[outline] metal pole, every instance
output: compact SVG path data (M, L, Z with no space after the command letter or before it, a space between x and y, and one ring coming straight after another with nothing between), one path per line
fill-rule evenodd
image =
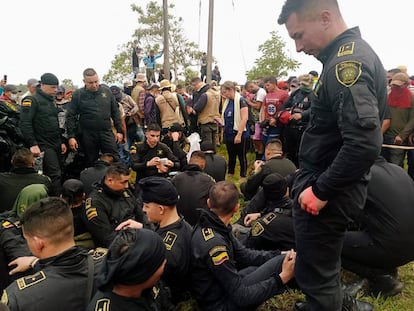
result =
M214 5L214 0L209 0L209 14L208 29L208 33L207 54L207 69L206 73L207 75L206 82L209 83L211 82L212 72L212 62L213 56L212 58L213 44L213 25Z
M164 41L164 48L163 46L164 54L163 52L164 58L163 68L164 70L164 75L165 79L169 80L171 79L170 74L169 52L169 33L168 12L168 5L167 0L163 0L163 17Z

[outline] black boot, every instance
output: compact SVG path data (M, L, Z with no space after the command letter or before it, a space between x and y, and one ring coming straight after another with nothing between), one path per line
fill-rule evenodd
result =
M386 274L384 275L379 275L369 280L369 294L375 297L379 295L385 298L399 294L403 288L403 283L398 280L398 275Z
M351 296L345 293L344 294L343 303L342 307L342 311L372 311L373 309L373 305L367 302L365 302L358 300Z
M351 283L347 283L349 284L342 283L342 289L345 295L346 294L347 294L353 297L356 297L357 293L362 289L367 287L368 285L368 280L366 279L361 279L361 280Z

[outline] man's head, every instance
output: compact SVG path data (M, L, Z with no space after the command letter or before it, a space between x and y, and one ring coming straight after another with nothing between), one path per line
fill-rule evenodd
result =
M64 99L66 91L65 87L61 85L61 86L58 87L56 91L55 97L57 101L60 101Z
M141 289L150 288L157 282L163 273L166 261L165 259L166 251L164 243L159 235L153 231L146 229L127 229L119 231L110 246L97 279L97 287L100 289L106 289L111 286L115 285L134 286L140 285Z
M285 178L281 175L277 173L274 173L267 175L264 179L262 183L263 192L266 200L269 201L278 201L282 199L284 197L288 195L287 190L287 182Z
M289 35L295 42L297 52L302 52L317 57L322 50L336 37L341 33L347 29L346 25L342 18L338 5L337 0L286 0L278 19L280 25L285 24L287 30Z
M8 84L4 86L3 91L3 96L4 96L14 101L17 99L17 93L19 92L16 86L12 84Z
M283 154L283 148L281 140L277 139L271 139L266 143L265 150L265 160L267 161L275 157L281 157Z
M396 73L392 78L390 84L393 89L396 87L399 88L405 88L409 86L410 84L410 80L409 75L403 72L399 72L401 73Z
M97 92L99 88L100 82L99 78L96 71L92 68L88 68L84 70L83 75L83 81L87 90L91 92Z
M163 219L165 217L175 211L176 214L176 205L178 201L179 197L178 193L174 185L167 179L163 177L152 176L150 177L146 177L139 181L139 185L142 191L142 199L144 204L143 209L147 216L149 221L155 223L160 223Z
M43 92L48 95L53 96L55 95L58 88L59 82L58 78L53 74L51 73L46 73L42 75L40 79L40 87Z
M253 93L254 94L258 92L256 91L258 91L260 87L259 88L258 84L253 81L247 81L244 86L244 87L249 93Z
M32 153L29 149L25 148L19 148L13 155L11 161L13 167L16 168L30 168L34 167L34 158Z
M204 170L206 165L206 156L204 152L200 150L197 150L192 152L190 157L189 164L199 165L198 166L202 169L200 170Z
M239 206L238 199L239 201L239 192L237 188L233 183L226 181L221 181L211 186L209 193L208 206L216 215L221 216L231 216L238 210Z
M129 182L130 174L129 169L125 165L119 164L113 164L111 165L110 165L105 175L105 177L104 181L106 185L107 186L112 190L116 192L122 193L124 191L129 187Z
M80 180L76 179L68 179L63 183L62 188L62 192L61 196L71 207L75 207L80 205L78 204L81 203L85 197L84 186L82 182Z
M204 84L200 77L195 77L191 79L191 85L192 87L195 91L199 91Z
M275 92L278 88L277 84L278 82L276 78L277 77L271 76L264 79L265 87L265 88L268 93Z
M73 216L69 206L64 200L54 197L49 197L41 200L31 205L24 213L21 218L23 233L29 248L33 255L41 259L57 255L67 248L75 245L73 238L74 233L73 220Z
M159 125L155 123L149 125L148 126L145 133L146 139L147 144L152 148L153 148L159 143L160 139L160 137L161 129Z
M141 73L140 74L139 72L134 80L136 83L142 85L147 82L146 75Z

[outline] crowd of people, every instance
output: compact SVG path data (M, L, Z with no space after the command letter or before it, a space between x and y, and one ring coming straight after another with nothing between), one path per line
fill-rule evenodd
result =
M335 0L298 2L287 0L277 23L285 24L298 49L319 58L325 66L321 75L314 71L283 81L271 76L249 81L241 86L231 81L206 83L204 70L186 86L162 79L156 83L154 75L155 60L162 55L151 52L144 58L140 49L134 48L133 87L108 86L102 83L93 67L83 71L84 86L76 90L65 90L54 73L45 73L38 79L28 79L28 92L18 98L18 87L2 81L0 101L0 198L0 285L3 307L12 310L147 310L175 310L188 301L195 301L201 310L253 310L266 300L291 288L302 290L307 300L295 302L294 310L372 310L371 304L355 299L360 288L367 294L386 297L397 295L404 289L398 277L398 268L414 259L414 211L411 207L414 197L414 151L411 147L414 128L414 98L406 68L401 67L385 71L374 51L361 38L358 27L347 29ZM346 284L341 279L341 268L359 275L359 282ZM217 154L217 146L225 146L227 158ZM250 173L247 153L255 154ZM239 166L238 184L233 183L238 159ZM145 74L139 66L142 60L146 66ZM407 158L408 172L403 169Z

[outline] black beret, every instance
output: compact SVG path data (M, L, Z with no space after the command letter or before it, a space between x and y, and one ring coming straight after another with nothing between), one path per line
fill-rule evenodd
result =
M276 201L282 199L286 193L287 189L287 182L285 178L281 175L277 173L272 173L265 177L262 183L264 195L265 195L266 200Z
M142 191L142 199L144 203L154 202L163 205L170 206L174 206L178 201L179 196L177 191L174 185L167 179L163 177L152 176L150 177L146 177L139 181L139 185Z
M46 73L42 75L40 81L41 84L51 85L55 85L57 86L59 85L59 81L57 77L54 74L50 73Z

